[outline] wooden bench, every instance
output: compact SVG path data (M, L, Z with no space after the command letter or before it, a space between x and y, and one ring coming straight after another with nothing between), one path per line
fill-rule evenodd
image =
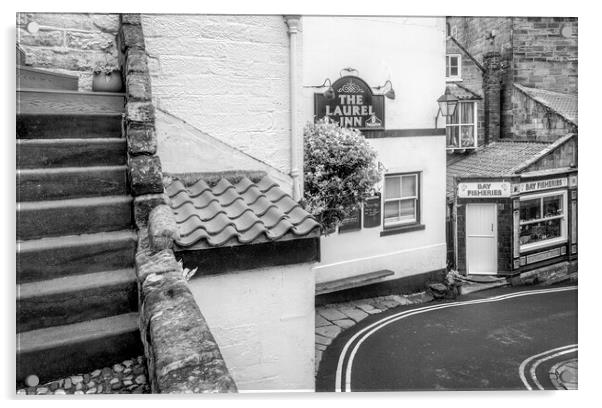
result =
M373 272L330 281L318 283L316 285L316 295L345 290L378 282L384 278L394 274L394 272L390 270L381 270Z

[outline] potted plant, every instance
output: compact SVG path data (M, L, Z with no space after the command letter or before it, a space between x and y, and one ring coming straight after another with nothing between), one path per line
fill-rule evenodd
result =
M94 69L93 74L92 90L96 92L122 92L123 84L121 74L121 70L107 63L103 65L100 64Z

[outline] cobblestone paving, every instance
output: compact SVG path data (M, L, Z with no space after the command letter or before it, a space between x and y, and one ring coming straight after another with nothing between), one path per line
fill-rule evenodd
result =
M133 394L150 393L150 389L147 378L148 378L146 361L143 355L135 358L127 360L109 367L95 370L90 373L74 375L52 381L42 385L38 385L34 387L22 388L17 390L17 395L34 395L99 394Z
M315 327L315 373L317 374L318 368L322 358L322 354L337 336L343 331L355 325L367 317L399 306L424 303L431 301L433 297L425 292L421 292L409 295L393 295L362 299L341 303L334 303L316 307Z

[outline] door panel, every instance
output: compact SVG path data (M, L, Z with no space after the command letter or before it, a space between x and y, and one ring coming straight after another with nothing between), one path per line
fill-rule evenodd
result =
M466 244L467 272L470 274L497 274L497 208L496 204L467 204L466 211Z

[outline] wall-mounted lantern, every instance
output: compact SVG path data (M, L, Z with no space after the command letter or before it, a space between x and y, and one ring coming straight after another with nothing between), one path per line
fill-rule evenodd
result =
M328 100L332 100L335 98L335 94L330 80L329 78L326 78L323 83L324 84L318 85L303 86L306 88L321 88L328 87L324 93L324 97Z
M394 100L396 95L391 82L390 80L387 80L384 84L380 86L374 87L374 89L379 90L386 88L388 85L389 89L388 91L384 93L384 96L388 98L389 99Z
M447 92L437 99L439 107L437 114L435 118L435 128L437 128L437 121L440 114L445 117L450 117L454 115L456 108L458 104L458 98L453 95L449 94Z

